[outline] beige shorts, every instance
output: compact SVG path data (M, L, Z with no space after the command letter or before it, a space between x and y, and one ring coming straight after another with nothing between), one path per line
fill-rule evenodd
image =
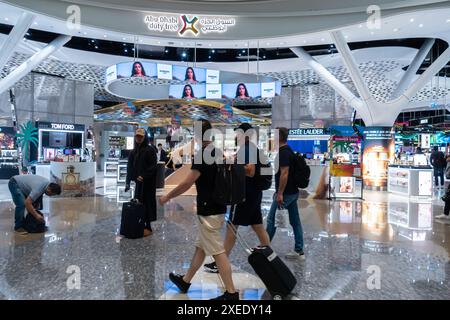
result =
M221 215L202 216L198 215L199 222L198 227L199 228L196 243L195 242L196 247L203 249L207 256L212 256L220 254L225 252L224 245L224 241L221 235L221 230L225 221L225 214L219 214Z

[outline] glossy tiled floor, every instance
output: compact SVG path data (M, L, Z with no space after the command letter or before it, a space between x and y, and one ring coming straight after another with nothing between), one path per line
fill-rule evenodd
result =
M117 234L120 220L121 201L126 200L126 195L117 197L117 188L111 181L100 182L96 198L45 199L44 205L49 227L47 234L21 236L12 232L13 207L4 184L0 186L0 298L5 299L208 299L221 293L222 285L217 275L199 271L188 294L180 294L168 280L169 271L185 272L189 264L196 232L195 219L195 196L183 196L158 209L159 220L154 224L155 234L147 238L136 240L121 239ZM450 223L437 221L432 217L442 212L442 203L437 200L430 202L409 199L380 192L365 192L364 200L344 200L336 201L301 199L299 203L304 230L306 261L286 261L299 281L290 299L450 299ZM237 244L231 255L235 281L243 299L270 299L269 295L246 261L246 254ZM288 229L278 229L272 247L281 257L293 247L293 233ZM256 244L256 236L247 228L239 228L240 232L249 243ZM270 191L265 194L263 206L266 214L270 203ZM373 280L374 270L380 272L380 286Z

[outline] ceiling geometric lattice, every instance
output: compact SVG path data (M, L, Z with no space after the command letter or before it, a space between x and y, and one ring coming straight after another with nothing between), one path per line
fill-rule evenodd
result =
M109 94L104 88L106 67L102 66L67 62L54 59L45 59L34 71L61 76L71 80L87 81L94 84L95 94L95 99L100 100L118 102L124 102L127 100ZM374 96L377 101L382 102L388 101L393 91L397 85L397 81L392 79L390 75L403 72L401 69L404 65L394 60L384 60L375 62L371 61L364 62L359 64L360 71L368 86L370 91ZM262 75L280 79L283 86L316 85L318 90L316 90L315 98L323 102L327 101L334 98L333 90L311 69L296 71L269 72ZM428 85L420 91L411 101L424 101L425 103L431 99L444 98L450 94L450 89L444 87L442 82L438 87L436 83L432 87ZM5 77L9 72L30 57L31 55L15 52L0 73L1 78ZM352 82L344 66L336 66L327 68L336 78L348 85L351 90L355 92L353 86ZM150 79L121 79L124 81L139 81L144 85L152 85L172 83L179 83L179 81L170 81ZM27 86L27 81L22 81L17 85L22 86ZM320 88L322 88L322 94L319 93Z

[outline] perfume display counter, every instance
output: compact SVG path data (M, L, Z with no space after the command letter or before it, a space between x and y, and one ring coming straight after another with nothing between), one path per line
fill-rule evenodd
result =
M95 195L95 182L96 166L95 162L52 162L49 164L38 164L36 167L36 174L47 178L52 182L60 184L62 189L61 197L70 197L93 196Z

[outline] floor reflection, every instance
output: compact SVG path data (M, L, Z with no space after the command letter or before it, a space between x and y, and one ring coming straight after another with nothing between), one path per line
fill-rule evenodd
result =
M122 239L118 234L122 203L134 197L132 191L125 193L123 184L117 184L115 179L105 179L104 184L97 188L97 197L44 199L44 210L49 227L48 233L22 236L12 232L14 211L10 200L0 201L0 299L207 299L217 296L224 288L217 274L211 274L200 270L194 279L191 292L181 295L167 278L170 271L184 272L188 269L196 235L195 196L182 196L162 207L158 205L158 220L154 226L155 233L151 237L136 240ZM432 201L414 200L379 192L365 192L363 200L354 199L314 200L304 195L299 201L299 208L304 231L306 261L285 260L299 281L291 297L297 299L450 299L450 274L449 255L450 226L433 218L442 212L442 206L436 198ZM243 299L267 299L271 298L247 261L247 255L237 243L231 254L233 277ZM278 231L272 243L274 251L283 259L285 253L293 249L294 239L291 227ZM81 290L68 290L66 283L68 278L67 268L74 265L81 269ZM370 291L367 287L368 270L374 266L379 267L382 273L381 289ZM258 240L249 227L243 227L238 230L246 242L257 245ZM265 191L262 208L264 220L272 202L272 192Z

